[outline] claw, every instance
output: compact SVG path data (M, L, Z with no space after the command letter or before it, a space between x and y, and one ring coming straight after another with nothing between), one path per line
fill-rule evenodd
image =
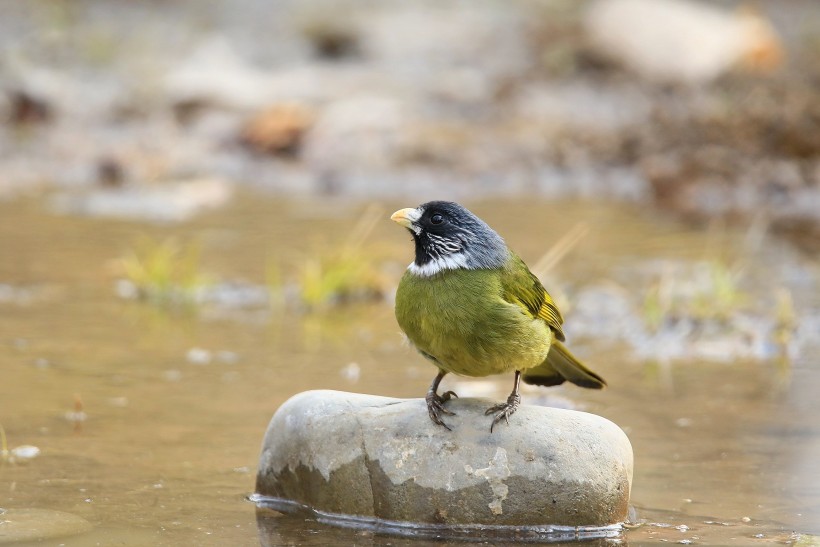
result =
M499 423L503 419L509 426L509 418L517 409L520 404L521 400L519 393L520 372L516 371L514 388L512 392L505 403L498 404L486 410L485 415L495 414L490 430L492 434L495 425Z
M485 413L485 415L495 414L490 430L492 432L495 425L499 423L502 419L509 425L509 418L517 409L521 400L520 395L513 393L508 398L506 403L496 405L488 409Z
M455 413L445 408L444 403L452 398L457 398L458 396L454 391L448 391L439 396L437 393L438 385L443 377L446 373L441 371L434 380L425 398L429 416L434 423L442 426L451 431L451 428L441 420L441 414L451 415L455 416Z
M426 400L429 416L433 422L444 427L449 430L451 430L451 428L441 420L441 413L448 415L455 415L455 413L447 409L442 405L453 396L457 396L452 392L448 392L441 396L438 395L434 392L427 392Z
M458 398L458 396L455 392L450 390L446 392L441 395L441 399L444 401L447 401L454 397L454 398Z

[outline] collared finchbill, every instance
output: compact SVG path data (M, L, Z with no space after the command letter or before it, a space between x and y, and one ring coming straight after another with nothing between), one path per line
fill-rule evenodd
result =
M405 227L412 230L412 225L421 218L422 211L417 208L405 208L399 210L392 214L390 219Z
M492 228L465 208L455 202L431 201L418 206L396 211L390 218L412 232L416 257L402 277L396 292L395 311L399 326L419 352L434 363L438 372L425 397L428 413L433 423L450 429L441 416L453 414L443 405L456 394L451 392L437 393L441 380L448 373L479 377L515 370L514 388L505 402L492 407L485 413L494 415L489 431L501 421L507 421L520 405L520 382L549 386L569 381L581 387L600 389L607 384L601 377L587 368L563 346L562 315L540 281Z

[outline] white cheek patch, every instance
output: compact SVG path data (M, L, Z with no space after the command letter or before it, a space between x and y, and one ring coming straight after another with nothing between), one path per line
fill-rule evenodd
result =
M430 277L444 270L470 269L467 264L467 256L463 253L456 253L437 258L426 263L420 266L414 262L409 265L407 269L413 274L422 277Z

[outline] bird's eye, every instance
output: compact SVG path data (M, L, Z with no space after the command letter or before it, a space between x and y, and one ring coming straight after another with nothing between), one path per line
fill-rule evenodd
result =
M432 224L436 225L440 224L444 221L444 217L440 214L433 214L430 220Z

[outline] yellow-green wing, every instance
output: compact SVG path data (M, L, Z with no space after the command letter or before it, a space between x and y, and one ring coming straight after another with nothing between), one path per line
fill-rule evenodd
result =
M513 254L502 274L502 281L503 297L508 301L517 304L527 311L533 318L542 318L554 332L557 339L563 341L565 337L562 331L563 317L551 297L538 279L518 256Z

